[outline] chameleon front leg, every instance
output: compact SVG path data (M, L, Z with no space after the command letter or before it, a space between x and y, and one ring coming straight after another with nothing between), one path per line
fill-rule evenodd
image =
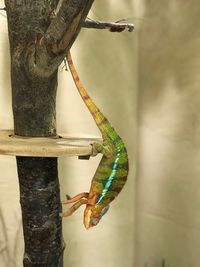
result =
M66 211L60 214L61 217L67 217L72 215L81 205L86 204L87 204L88 200L84 198L83 198L78 201L71 207Z

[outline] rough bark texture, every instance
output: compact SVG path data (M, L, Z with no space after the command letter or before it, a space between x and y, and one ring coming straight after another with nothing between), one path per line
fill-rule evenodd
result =
M5 0L8 22L8 26L10 43L11 63L12 102L14 118L14 131L16 135L27 136L56 136L56 113L55 109L57 82L57 69L69 49L73 43L81 28L81 24L85 19L94 0L65 0L61 1L55 0ZM61 209L57 168L57 158L51 158L17 157L17 162L20 190L20 199L22 210L25 249L23 265L27 267L34 266L50 266L54 267L59 266L63 266L63 247L61 218L58 216Z

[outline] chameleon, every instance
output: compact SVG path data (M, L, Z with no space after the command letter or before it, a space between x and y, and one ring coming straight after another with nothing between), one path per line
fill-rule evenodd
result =
M90 112L94 120L102 135L102 143L93 143L93 154L102 153L103 155L97 168L91 183L90 191L81 193L72 198L67 199L63 204L67 204L74 203L73 206L66 211L61 213L61 217L66 217L72 214L82 205L86 205L84 212L84 223L86 230L97 225L102 217L109 209L109 205L116 197L120 192L126 183L129 169L127 150L123 141L111 125L107 119L91 99L80 80L72 60L70 52L66 56L67 61L71 74L79 93Z

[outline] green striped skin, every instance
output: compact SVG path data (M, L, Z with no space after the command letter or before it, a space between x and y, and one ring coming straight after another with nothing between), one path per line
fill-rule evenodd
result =
M98 152L104 154L100 162L92 181L86 208L84 212L84 224L87 229L98 224L99 221L104 214L108 210L110 202L113 201L120 192L125 184L127 179L128 171L128 157L126 148L122 140L102 113L90 98L82 84L74 67L70 54L68 54L67 57L68 64L73 78L77 88L84 102L88 108L94 119L98 127L102 134L103 140L103 144L94 144L94 149Z

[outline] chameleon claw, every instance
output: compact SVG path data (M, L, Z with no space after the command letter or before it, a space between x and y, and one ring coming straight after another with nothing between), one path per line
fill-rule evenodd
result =
M70 200L71 198L67 193L65 196L67 200Z

